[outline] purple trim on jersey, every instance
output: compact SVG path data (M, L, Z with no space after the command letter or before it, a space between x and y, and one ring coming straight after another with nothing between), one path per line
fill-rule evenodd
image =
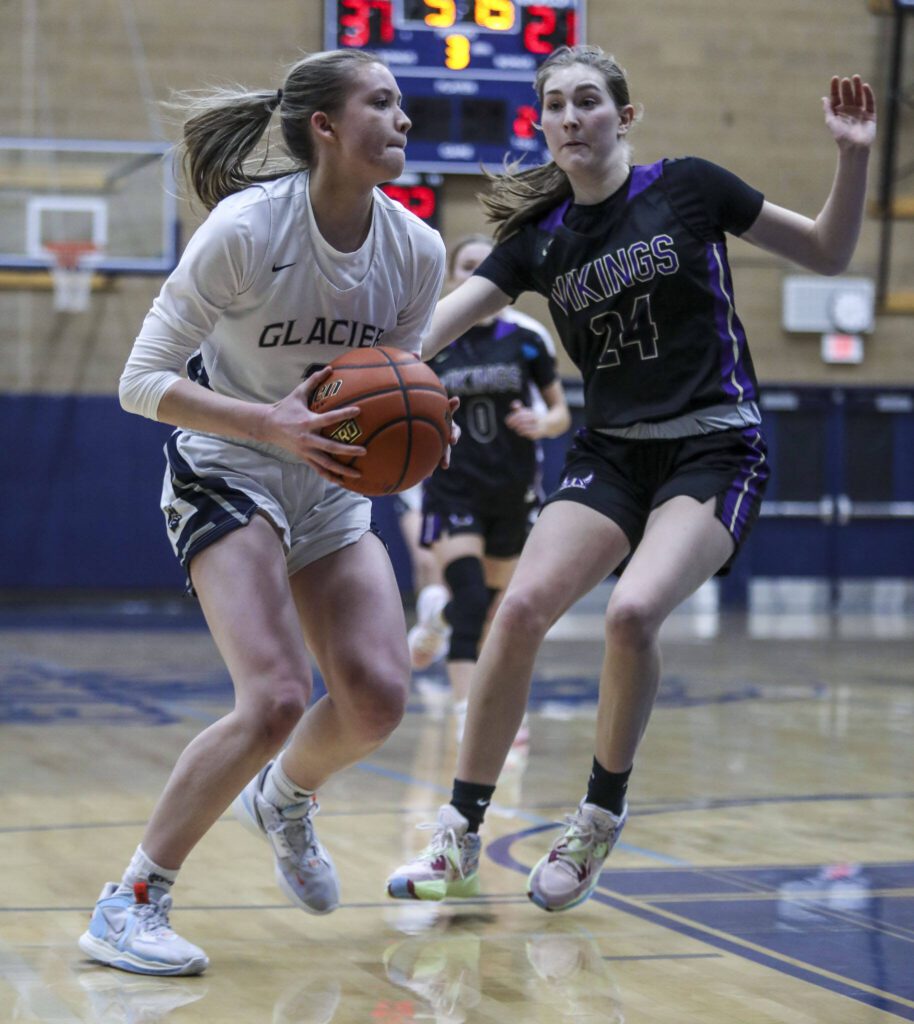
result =
M541 229L553 234L562 223L566 212L571 204L571 197L549 212L537 225Z
M747 341L744 329L737 315L733 298L733 288L729 265L722 246L717 243L709 243L706 248L709 282L714 299L714 316L721 348L720 352L721 366L721 385L723 393L737 401L753 400L757 397L754 384L745 366L744 357L747 350Z
M663 159L651 165L637 165L633 167L627 197L629 202L644 191L663 175Z
M497 319L493 335L493 340L499 340L512 334L518 327L509 321L501 319Z
M719 517L733 537L737 547L742 543L744 531L755 521L762 498L765 483L770 475L765 446L758 428L748 428L740 433L744 441L752 450L741 461L739 470L723 497Z

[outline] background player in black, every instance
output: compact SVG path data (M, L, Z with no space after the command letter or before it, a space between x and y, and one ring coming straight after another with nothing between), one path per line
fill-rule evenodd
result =
M560 436L570 426L570 416L553 357L538 334L500 315L474 326L430 361L451 396L461 398L455 417L462 439L452 452L449 469L435 472L424 484L422 543L431 548L450 593L450 602L440 604L430 619L410 631L410 651L446 625L451 630L447 662L460 738L473 666L489 611L510 580L528 532L531 513L539 504L539 438ZM459 240L449 254L449 285L452 290L462 284L491 253L494 242L485 236L475 235ZM535 408L533 398L537 391L543 400Z
M608 604L593 765L585 797L550 852L533 868L528 884L529 897L546 910L564 910L588 898L626 819L625 792L634 757L651 712L660 678L659 628L674 608L731 560L756 516L768 471L755 402L755 379L735 307L726 256L725 231L817 272L834 275L847 267L859 234L876 121L874 92L858 78L834 78L823 104L826 125L838 147L837 168L829 195L815 220L776 206L720 168L692 160L632 168L626 139L635 115L623 70L597 47L558 48L539 68L535 81L550 164L500 176L485 204L497 225L497 248L473 278L439 303L425 350L429 354L527 288L547 295L561 340L584 374L587 425L568 455L563 482L537 520L487 637L477 665L451 803L439 811L438 829L429 849L388 879L391 896L437 898L466 891L478 865L478 828L525 706L537 651L551 623L629 557Z

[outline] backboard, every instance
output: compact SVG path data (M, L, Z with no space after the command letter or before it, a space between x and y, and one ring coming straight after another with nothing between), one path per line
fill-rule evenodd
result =
M100 274L162 274L172 271L178 259L178 221L171 145L161 142L0 137L0 272L46 270L53 261L46 244L90 242L98 254L93 267Z

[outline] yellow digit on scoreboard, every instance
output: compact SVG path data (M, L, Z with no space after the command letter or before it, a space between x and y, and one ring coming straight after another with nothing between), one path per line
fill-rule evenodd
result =
M432 9L432 13L427 14L424 19L425 23L431 27L440 28L446 28L452 26L456 19L456 5L455 0L424 0L427 7Z
M507 31L513 27L515 19L515 3L510 0L476 0L474 18L478 25L491 30Z
M446 48L445 63L447 68L454 70L460 70L466 68L470 62L470 40L464 35L450 35L445 38Z

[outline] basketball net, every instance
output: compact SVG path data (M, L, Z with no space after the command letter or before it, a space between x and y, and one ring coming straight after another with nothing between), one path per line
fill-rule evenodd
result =
M44 248L52 260L51 269L54 291L54 309L61 312L81 312L88 309L93 273L101 254L94 243L87 241L57 241L45 243Z

